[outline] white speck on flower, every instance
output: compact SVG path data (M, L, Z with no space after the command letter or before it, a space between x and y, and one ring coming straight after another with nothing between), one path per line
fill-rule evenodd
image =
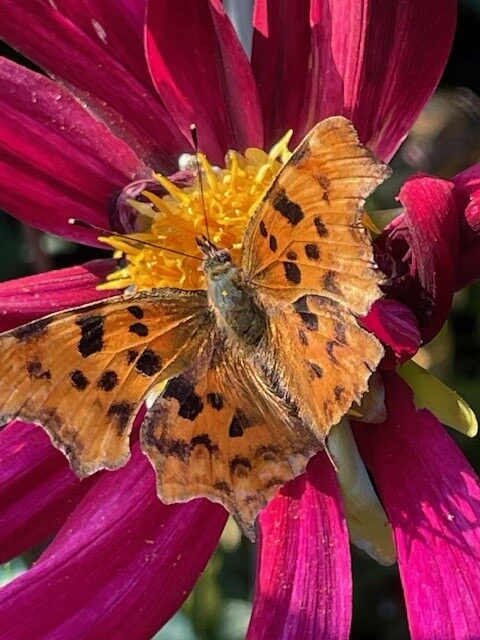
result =
M94 19L92 19L91 22L94 29L97 35L101 41L105 44L107 44L107 36L106 32L100 23Z
M447 517L447 518L449 521L453 521L455 518L456 517L452 514L448 514Z
M179 156L178 163L178 167L180 171L195 171L197 167L196 166L196 158L194 154L187 153L183 153Z

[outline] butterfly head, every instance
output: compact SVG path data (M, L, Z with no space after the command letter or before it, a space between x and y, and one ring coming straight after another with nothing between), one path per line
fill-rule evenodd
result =
M196 237L196 243L200 248L204 256L204 271L212 278L218 277L231 269L232 263L230 252L225 249L217 247L217 246L203 235Z

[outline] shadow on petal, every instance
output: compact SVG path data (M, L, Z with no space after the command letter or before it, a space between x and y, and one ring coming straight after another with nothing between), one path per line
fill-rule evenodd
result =
M26 628L31 638L59 638L99 640L110 638L117 640L147 640L168 620L184 601L214 551L228 515L223 508L201 499L182 505L164 506L156 496L153 470L136 445L129 465L113 473L105 473L72 514L51 545L32 568L4 588L0 596L0 624L3 634L12 640L22 638Z
M393 528L396 541L399 565L405 596L410 627L413 639L469 640L478 637L480 613L480 487L478 478L458 447L432 414L425 410L416 411L411 390L395 373L385 372L384 379L386 383L388 419L384 425L357 425L355 436L361 453L372 473Z
M321 453L311 460L305 474L288 483L260 515L260 529L259 560L254 598L254 608L246 640L288 640L295 638L306 640L346 640L349 636L351 616L351 569L347 526L342 510L340 493L334 470L325 453Z
M78 306L114 295L116 291L97 291L96 286L103 282L107 274L115 270L116 261L106 259L91 261L82 265L28 276L0 283L0 331L4 331L26 323L30 321L61 310Z
M0 432L0 563L5 562L24 552L47 539L57 532L67 517L86 493L96 483L96 478L90 478L80 481L69 468L66 458L53 447L46 433L38 426L16 421L11 423Z

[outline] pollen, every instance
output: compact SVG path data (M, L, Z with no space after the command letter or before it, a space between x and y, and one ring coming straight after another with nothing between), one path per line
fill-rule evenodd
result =
M189 256L203 258L195 241L195 236L207 235L207 225L211 240L218 246L229 250L234 262L239 264L246 225L268 188L291 155L287 147L293 131L289 131L267 152L258 148L247 148L243 154L236 151L229 151L226 156L224 169L212 166L204 154L198 153L199 173L195 156L191 157L190 166L195 169L191 186L180 188L165 176L158 174L154 177L166 193L162 197L148 190L142 192L143 202L131 199L130 203L138 212L145 228L140 232L122 236L107 236L100 239L115 249L115 257L123 259L122 267L107 276L107 281L100 285L99 289L123 289L128 287L138 290L169 286L191 290L205 287L204 276L200 261Z

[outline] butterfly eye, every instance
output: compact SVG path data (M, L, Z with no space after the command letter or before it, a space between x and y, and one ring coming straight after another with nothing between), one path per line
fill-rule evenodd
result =
M216 259L219 263L224 264L231 262L231 258L230 253L226 250L221 249L223 250L218 251L216 255Z

